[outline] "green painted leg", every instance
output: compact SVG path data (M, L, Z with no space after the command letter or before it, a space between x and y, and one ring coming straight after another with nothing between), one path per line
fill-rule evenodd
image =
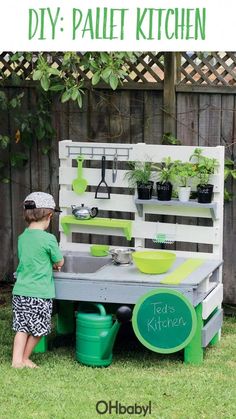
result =
M202 363L203 361L203 357L204 351L202 347L202 330L203 326L202 311L202 304L199 304L195 309L196 314L197 318L197 326L195 334L193 338L189 344L185 347L184 352L184 362L188 364L193 364L198 365Z
M48 340L47 336L43 336L35 347L33 351L33 353L45 353L47 351L48 347Z
M57 334L65 335L66 334L70 334L74 332L75 319L74 318L74 306L73 302L69 301L58 301L57 304L58 311L57 316L57 324L56 328Z

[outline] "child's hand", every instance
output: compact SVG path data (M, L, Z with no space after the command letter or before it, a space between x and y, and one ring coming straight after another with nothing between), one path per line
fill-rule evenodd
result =
M60 266L56 263L54 264L53 265L53 270L58 271L60 272L61 270L61 266Z
M61 267L63 266L64 262L64 257L62 260L53 264L53 269L57 271L61 271Z

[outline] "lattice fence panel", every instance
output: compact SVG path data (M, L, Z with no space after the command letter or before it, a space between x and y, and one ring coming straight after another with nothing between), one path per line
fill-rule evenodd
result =
M145 83L152 82L162 83L164 79L164 60L162 52L144 52L142 53L136 53L137 60L135 63L127 62L128 68L128 74L124 81L125 82ZM27 61L23 56L16 61L12 62L11 58L14 53L8 52L2 52L0 55L0 78L9 78L14 73L27 80L32 70L32 68L36 66L38 58L38 53L34 53L32 61ZM62 59L62 52L47 54L47 59L51 66L56 68L60 67ZM86 69L82 66L78 67L79 78L89 82L92 78L93 74L90 70ZM78 56L82 58L82 54L78 52Z
M178 85L225 86L236 85L236 52L212 52L208 53L182 52L178 72ZM140 53L136 53L137 60L135 63L127 62L128 69L128 73L124 81L126 83L134 83L147 84L151 82L161 84L163 83L165 70L164 61L164 56L163 52L144 52ZM13 53L9 52L4 52L0 54L0 78L10 78L11 75L15 74L27 80L32 70L32 68L36 66L38 58L38 53L34 53L31 61L29 61L23 56L16 61L12 62L11 59ZM47 53L47 60L52 66L57 68L61 66L62 58L62 53ZM88 82L91 81L93 74L89 69L85 69L82 65L78 67L79 79L83 79ZM77 52L78 56L82 58L82 53Z
M217 52L205 53L183 52L181 55L181 64L179 69L180 77L179 84L222 86L235 85L236 83L236 52Z

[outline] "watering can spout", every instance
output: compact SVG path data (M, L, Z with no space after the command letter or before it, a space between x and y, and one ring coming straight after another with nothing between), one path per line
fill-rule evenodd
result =
M111 328L107 331L101 332L100 336L101 352L101 358L104 359L108 358L112 352L113 346L118 332L120 327L121 323L124 323L130 320L132 315L132 312L129 306L120 306L116 313L116 317L117 319Z

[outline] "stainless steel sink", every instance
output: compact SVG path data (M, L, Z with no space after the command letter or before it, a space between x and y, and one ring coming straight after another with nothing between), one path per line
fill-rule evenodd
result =
M61 270L61 272L72 273L94 273L96 272L103 267L108 264L111 263L111 259L108 257L97 257L91 256L87 254L84 255L78 252L68 252L64 253L64 264Z

